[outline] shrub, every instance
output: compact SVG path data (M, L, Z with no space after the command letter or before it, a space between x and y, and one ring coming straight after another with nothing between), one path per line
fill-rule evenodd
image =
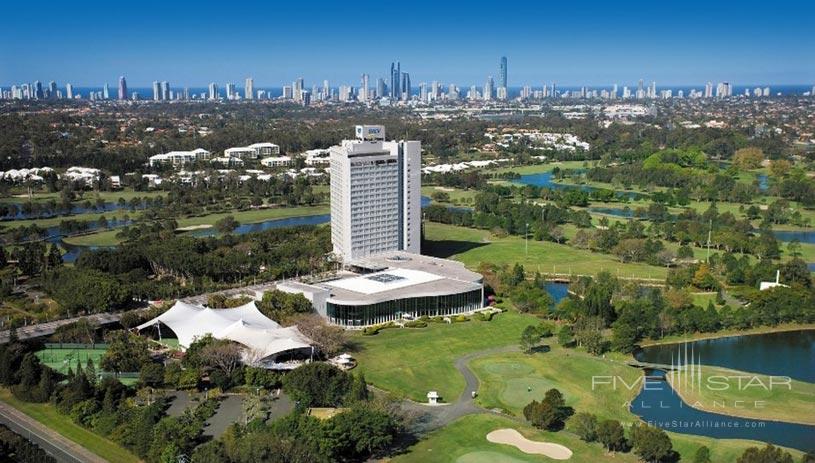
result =
M409 328L423 328L428 326L428 322L421 320L412 320L414 321L409 321L405 323L404 322L404 327Z

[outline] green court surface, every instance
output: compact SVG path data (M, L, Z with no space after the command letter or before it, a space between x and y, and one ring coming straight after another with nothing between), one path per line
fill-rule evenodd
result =
M89 357L92 361L98 370L100 361L106 350L107 349L73 348L64 349L56 348L46 348L35 353L40 360L41 363L61 373L67 373L69 366L72 370L76 370L77 361L79 361L84 369Z

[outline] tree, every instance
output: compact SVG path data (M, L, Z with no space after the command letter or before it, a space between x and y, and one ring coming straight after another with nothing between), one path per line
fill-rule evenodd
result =
M333 417L326 423L327 433L331 443L331 447L338 460L365 460L389 448L396 437L397 427L392 417L387 413L369 406L356 406Z
M152 387L160 387L164 382L164 368L163 364L155 362L149 362L142 365L139 374L139 379L142 384Z
M667 434L661 429L645 424L640 424L634 423L631 428L631 444L635 451L644 461L657 463L668 456L672 453L672 444Z
M531 353L540 341L541 337L539 332L537 328L532 325L528 325L523 331L520 340L520 346L522 351L526 353Z
M693 463L711 463L712 461L710 457L710 450L707 446L703 446L698 448L694 455Z
M766 446L760 449L756 447L751 447L745 450L743 454L738 458L737 463L793 463L793 457L787 452L768 443Z
M616 451L623 450L626 445L626 441L623 428L619 421L615 420L603 420L598 424L597 433L598 440L610 451Z
M553 388L548 390L541 402L534 401L524 407L523 412L525 417L532 425L542 429L552 430L552 431L561 429L563 425L563 421L571 415L572 411L571 407L566 407L562 394L559 390Z
M195 448L191 457L191 463L217 463L228 462L229 460L223 444L220 440L212 440Z
M346 346L348 339L347 332L342 328L328 324L323 317L317 314L303 314L296 317L294 322L298 329L303 335L312 340L323 354L330 357L337 354Z
M217 341L204 347L201 352L201 358L206 366L217 369L223 373L227 378L231 378L233 374L241 365L243 348L236 343L225 340Z
M537 313L548 312L549 308L552 304L552 299L546 289L529 282L523 282L515 287L511 295L512 302L519 311L523 313Z
M265 292L261 300L257 305L258 309L265 315L274 320L282 323L297 315L311 313L313 310L312 303L301 294L292 294L277 290L274 290Z
M348 400L352 402L364 402L368 401L369 397L368 387L363 373L361 373L355 376L354 376L348 396Z
M288 373L283 379L283 390L302 407L335 407L342 404L351 386L351 380L349 375L341 370L329 364L316 362L304 365Z
M782 178L787 175L792 166L790 162L782 159L778 159L772 161L770 165L770 171L772 176L778 179Z
M745 170L756 169L762 166L760 165L764 159L764 154L761 148L753 147L745 147L737 150L733 157L733 163L738 169Z
M566 346L572 342L574 334L571 325L563 324L558 331L557 336L558 343L562 346Z
M142 366L150 361L148 346L148 342L146 339L122 330L108 332L107 337L108 347L101 360L101 366L104 370L118 372L133 372L140 371Z
M594 415L589 413L581 412L572 417L568 422L569 426L574 433L577 434L580 439L587 442L593 442L597 439L598 423L597 417Z

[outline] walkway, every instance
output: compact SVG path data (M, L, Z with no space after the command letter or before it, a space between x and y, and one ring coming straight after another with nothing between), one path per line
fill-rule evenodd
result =
M480 357L497 354L515 352L519 351L519 346L511 345L469 353L457 359L454 364L456 369L461 373L465 380L465 389L456 401L448 404L432 406L409 400L403 401L402 406L403 410L416 415L417 419L413 425L413 430L418 433L425 433L445 426L463 416L482 413L500 414L494 411L485 409L477 405L472 395L473 390L478 392L479 383L478 379L469 367L470 361Z
M88 450L48 428L22 412L7 404L0 402L0 422L18 434L29 440L37 445L59 461L65 463L105 463L106 460L92 453Z

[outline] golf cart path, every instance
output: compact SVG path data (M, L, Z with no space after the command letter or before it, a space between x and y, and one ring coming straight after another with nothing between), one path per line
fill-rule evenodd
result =
M469 363L476 358L503 353L519 352L519 347L515 345L509 345L469 353L456 359L454 365L457 370L465 379L465 389L456 401L446 404L433 406L409 400L403 401L402 408L419 416L414 429L419 432L428 432L445 426L463 416L474 414L489 413L498 415L517 420L517 418L478 406L472 395L473 391L477 392L479 387L479 380L469 367Z

